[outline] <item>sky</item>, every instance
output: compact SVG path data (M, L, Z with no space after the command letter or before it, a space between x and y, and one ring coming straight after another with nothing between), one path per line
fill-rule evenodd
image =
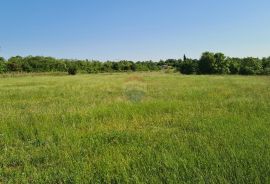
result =
M124 59L137 61L142 60L154 60L174 58L182 58L184 54L192 58L199 58L202 52L206 51L217 52L222 52L227 55L240 57L249 56L259 57L270 56L270 0L265 0L0 0L0 56L7 58L18 55L25 56L31 55L48 56L59 58L82 59L95 59L103 61Z

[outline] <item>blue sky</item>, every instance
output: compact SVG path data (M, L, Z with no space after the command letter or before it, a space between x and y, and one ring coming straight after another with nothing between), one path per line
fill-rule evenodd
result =
M53 56L59 58L68 58L110 60L130 59L135 60L156 60L170 58L180 58L185 54L190 57L198 58L203 51L219 51L231 56L250 56L261 57L270 55L270 0L264 0L149 0L0 0L0 55L7 58L16 55L34 55Z

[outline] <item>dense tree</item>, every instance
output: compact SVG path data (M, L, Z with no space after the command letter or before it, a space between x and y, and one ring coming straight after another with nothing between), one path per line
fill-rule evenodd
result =
M241 59L237 58L226 58L226 62L229 64L229 68L230 74L238 74L240 69Z
M226 58L224 54L222 53L217 53L213 56L215 57L214 72L214 73L221 74L226 74L230 73L229 64L228 60L226 60Z
M71 67L76 67L76 71L83 73L93 73L116 72L141 71L157 71L163 69L170 69L168 68L176 69L184 74L242 74L246 75L255 74L259 74L270 75L270 57L261 59L255 58L233 58L227 57L222 53L204 52L199 60L193 60L184 56L184 59L174 59L160 60L159 62L147 61L140 61L136 62L124 60L118 62L112 61L102 62L98 61L58 59L52 57L32 56L22 57L20 56L12 57L6 61L2 58L0 58L0 73L7 72L67 72Z
M2 57L0 57L0 62L5 62L5 59Z
M195 74L197 71L198 66L198 62L197 60L187 59L187 58L179 65L178 70L183 74Z
M4 58L2 57L0 57L0 73L2 73L6 72L7 68L6 67L6 63Z
M168 59L165 61L165 65L174 67L178 66L178 60L174 59Z
M270 75L270 57L266 58L263 58L262 61L262 65L263 69L262 74L266 75Z
M244 75L248 75L261 74L263 70L262 63L258 58L247 57L249 58L244 58L241 63L240 68L240 69L239 73Z
M201 57L198 63L198 72L201 74L211 74L215 73L216 69L216 61L215 54L210 52L204 52Z
M7 65L7 70L9 71L16 72L20 72L22 71L22 67L23 59L21 56L14 56L16 57L12 57L8 60Z

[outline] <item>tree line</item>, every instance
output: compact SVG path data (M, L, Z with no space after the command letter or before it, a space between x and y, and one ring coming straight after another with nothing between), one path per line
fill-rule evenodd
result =
M259 58L250 57L242 58L227 57L222 53L221 53L204 52L199 60L189 59L185 57L184 58L184 59L180 64L178 68L179 71L184 74L231 74L252 75L269 75L270 73L270 57L266 58L266 57L261 59Z
M266 58L256 58L252 57L240 58L228 57L221 53L204 52L200 58L201 59L191 59L184 56L183 59L174 59L160 60L159 62L147 61L139 61L137 62L124 60L122 61L109 61L103 62L92 60L81 60L61 59L57 59L52 57L32 56L23 57L19 56L12 57L7 60L0 56L0 73L13 72L67 72L71 74L76 74L77 72L84 73L103 73L137 71L156 71L166 69L172 69L180 72L183 74L231 74L254 75L270 75L270 57Z

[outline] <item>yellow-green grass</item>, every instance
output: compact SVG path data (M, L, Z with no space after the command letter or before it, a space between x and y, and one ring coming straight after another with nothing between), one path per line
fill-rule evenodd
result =
M177 74L151 73L124 73L122 74L108 74L65 76L25 76L0 78L0 183L270 183L270 78L261 76L185 76Z

